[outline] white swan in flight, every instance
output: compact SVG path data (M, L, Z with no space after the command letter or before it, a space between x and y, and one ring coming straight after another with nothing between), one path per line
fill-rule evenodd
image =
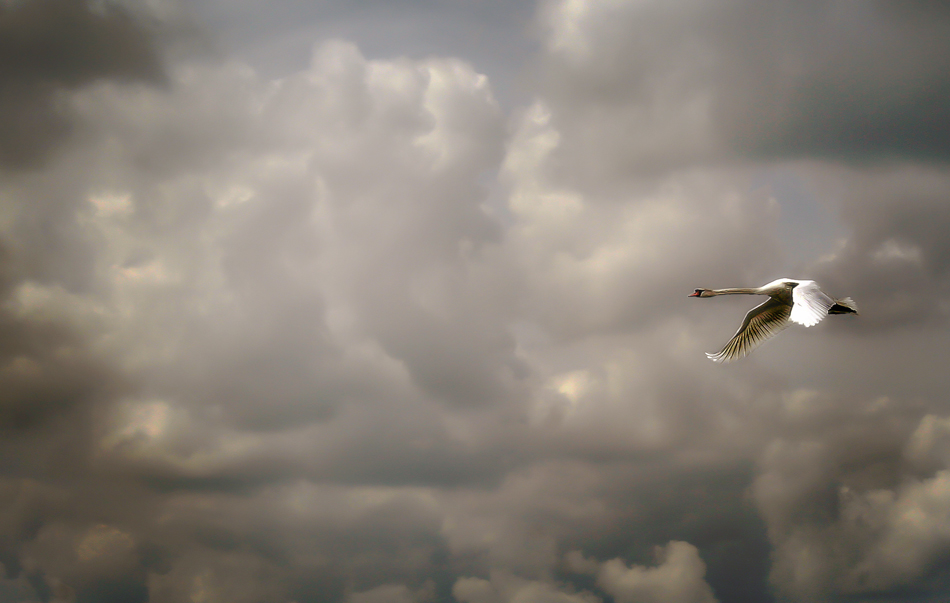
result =
M858 314L858 308L850 297L836 300L823 293L814 281L782 278L758 288L696 289L689 297L708 297L733 294L766 295L770 298L749 311L735 335L718 353L707 353L707 357L716 362L726 362L740 358L748 354L755 348L787 327L790 321L809 327L818 323L828 314Z

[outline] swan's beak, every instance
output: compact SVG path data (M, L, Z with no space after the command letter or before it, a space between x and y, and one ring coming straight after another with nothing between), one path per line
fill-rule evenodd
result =
M694 291L694 292L688 295L688 297L699 297L700 295L701 294L697 291Z

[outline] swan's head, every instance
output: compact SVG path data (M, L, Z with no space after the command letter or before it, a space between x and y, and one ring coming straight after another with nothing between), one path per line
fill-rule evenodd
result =
M696 288L693 293L689 294L689 297L710 297L714 295L712 291L708 289Z

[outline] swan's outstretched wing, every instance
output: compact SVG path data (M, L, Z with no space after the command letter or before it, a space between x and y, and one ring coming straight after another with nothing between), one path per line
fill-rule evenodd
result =
M717 354L707 353L707 357L716 362L726 362L740 358L746 355L759 345L780 332L788 325L789 317L792 311L791 306L773 298L770 298L748 312L741 326L731 340Z
M806 327L813 326L822 320L828 313L830 308L836 304L834 300L822 292L813 280L799 281L792 291L793 306L791 311L790 320Z

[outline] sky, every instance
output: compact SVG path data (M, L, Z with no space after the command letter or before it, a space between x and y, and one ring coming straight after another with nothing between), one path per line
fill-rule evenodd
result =
M639 0L439 1L11 0L0 6L0 601L27 603L935 603L950 598L950 236L950 9L944 2L881 0ZM815 279L829 296L854 298L862 313L789 329L742 360L723 365L709 362L756 301L748 297L687 298L696 287L753 287L783 277Z

